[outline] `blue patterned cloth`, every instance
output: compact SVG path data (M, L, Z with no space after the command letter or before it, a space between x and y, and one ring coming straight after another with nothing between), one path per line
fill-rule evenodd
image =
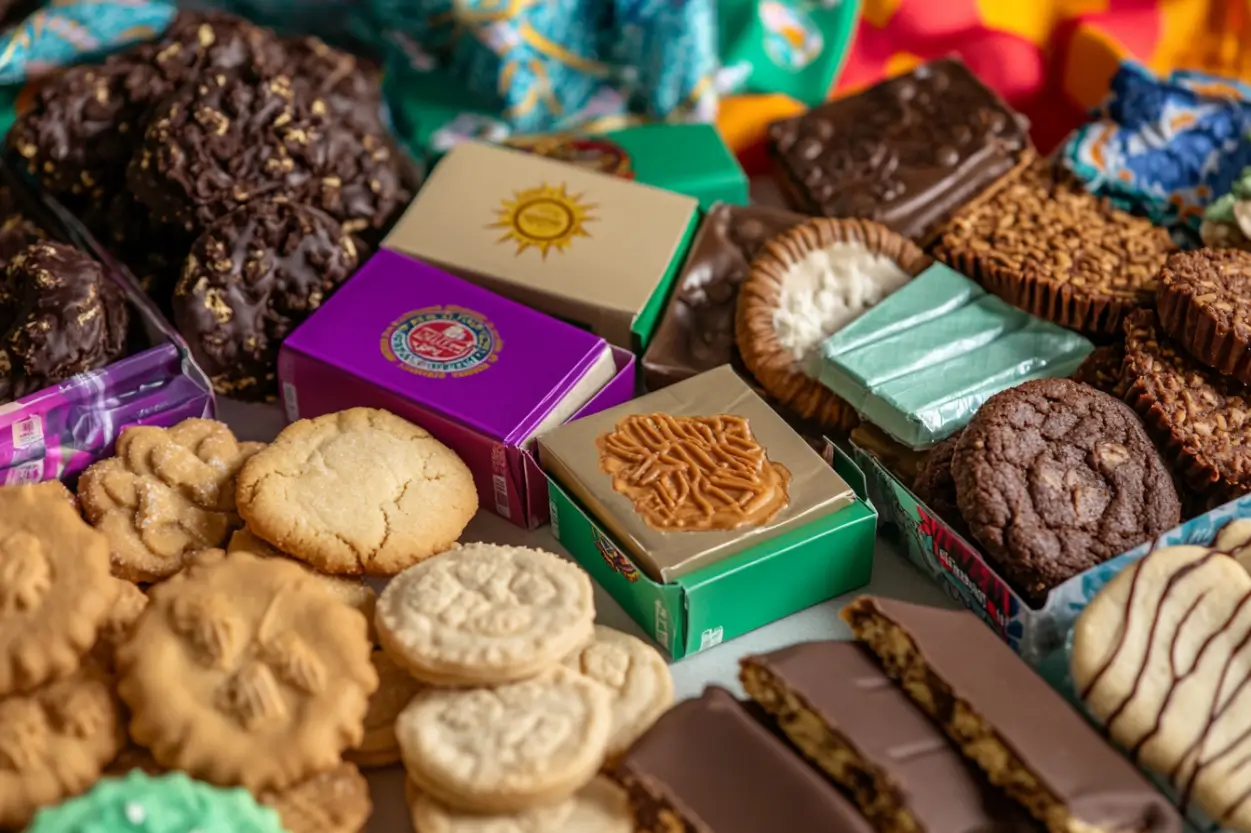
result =
M1170 229L1181 245L1199 245L1198 234L1204 207L1228 190L1251 158L1251 85L1194 71L1176 71L1163 80L1138 64L1123 63L1111 83L1111 96L1095 120L1076 131L1061 149L1061 161L1095 192Z

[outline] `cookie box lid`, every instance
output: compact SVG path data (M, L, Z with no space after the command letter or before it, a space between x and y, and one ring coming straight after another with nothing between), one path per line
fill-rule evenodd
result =
M697 218L697 204L691 198L538 156L475 142L457 144L440 162L382 246L412 255L545 313L583 325L616 346L634 349L646 345Z
M1083 336L1019 310L941 263L935 263L900 289L822 343L820 350L820 381L853 406L865 420L876 425L904 445L916 449L928 447L963 428L979 407L994 394L1034 378L1069 376L1093 349L1093 344Z
M856 497L850 485L824 462L819 455L727 365L642 397L566 424L538 438L539 460L544 470L577 497L651 578L664 583L696 571L844 507Z
M340 368L509 446L524 446L538 430L568 418L617 374L610 351L602 338L508 300L412 258L382 249L285 341L283 348Z

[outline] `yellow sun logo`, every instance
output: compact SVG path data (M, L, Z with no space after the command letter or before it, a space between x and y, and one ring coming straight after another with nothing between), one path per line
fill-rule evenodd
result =
M512 200L505 199L497 211L499 219L485 228L506 230L496 243L513 242L518 246L515 254L519 256L529 248L537 248L544 260L552 249L562 254L579 237L591 238L584 225L599 219L590 213L598 206L581 203L582 194L569 194L565 185L551 186L544 183L538 187L514 192Z

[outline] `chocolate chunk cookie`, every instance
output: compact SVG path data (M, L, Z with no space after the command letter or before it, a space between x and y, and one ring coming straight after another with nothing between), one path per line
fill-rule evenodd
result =
M925 457L915 479L912 492L932 511L962 537L969 538L969 532L958 507L956 488L950 465L961 435L957 434L934 446Z
M972 533L999 572L1032 605L1041 607L1052 587L1173 527L1180 521L1180 502L1169 472L1133 411L1124 403L1100 391L1066 379L1035 380L995 395L982 406L962 435L951 464L959 508Z
M318 307L334 288L351 275L357 264L357 253L351 239L332 218L313 208L281 200L257 200L212 223L193 246L174 296L175 321L219 394L249 400L272 398L276 393L276 361L281 340Z
M0 285L0 320L4 325L4 335L0 345L0 377L0 400L17 399L82 372L97 369L122 356L129 317L124 298L96 260L67 245L45 241L31 246L13 258Z
M1183 484L1206 498L1203 505L1217 505L1251 491L1251 393L1246 386L1205 366L1161 332L1155 311L1147 310L1135 314L1126 322L1126 357L1123 376L1127 389L1126 401L1138 412Z
M1119 341L1112 344L1097 347L1076 370L1070 378L1074 381L1093 387L1119 399L1125 399L1126 387L1122 380L1122 370L1125 352L1123 342Z
M1202 363L1245 384L1251 384L1251 311L1246 303L1251 294L1251 251L1227 248L1183 252L1172 255L1161 270L1157 295L1158 317L1164 332Z

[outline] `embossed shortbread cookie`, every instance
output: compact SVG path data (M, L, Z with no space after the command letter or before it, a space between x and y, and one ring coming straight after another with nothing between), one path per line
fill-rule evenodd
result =
M169 429L146 426L125 429L117 441L116 456L94 464L83 473L79 483L79 496L86 519L109 538L114 575L136 582L158 581L179 571L188 557L204 548L222 546L241 522L235 511L235 478L244 461L263 447L259 443L239 443L226 425L207 419L188 419Z
M358 408L301 421L286 427L269 447L246 463L238 479L239 510L253 532L285 552L326 573L392 575L454 544L477 510L478 498L470 471L461 459L424 429L386 411Z
M40 486L0 487L0 696L33 688L46 681L68 675L78 668L85 653L93 646L118 592L108 573L108 543L105 537L89 527L56 492Z
M379 767L389 765L400 761L400 751L395 732L395 724L398 716L424 685L398 666L379 648L372 653L372 660L379 679L379 687L370 698L368 711L365 718L364 738L359 746L345 753L345 758L363 767Z
M525 679L557 663L592 637L594 613L592 586L586 573L563 558L542 550L477 543L456 546L439 557L414 566L393 579L380 596L375 620L380 642L392 658L418 679L436 685L489 685Z
M632 833L634 826L625 790L603 777L596 777L571 798L563 802L509 815L484 815L464 813L447 808L425 794L409 780L406 784L406 796L414 829L420 833Z
M409 778L424 792L446 806L472 813L512 813L561 801L588 783L602 764L612 726L610 696L602 685L566 668L557 667L536 678L491 689L446 690L430 689L418 695L397 719L396 731Z
M40 807L55 804L90 787L126 742L120 705L104 673L89 666L73 676L45 685L28 694L0 698L0 829L22 829Z
M1176 546L1158 550L1120 572L1090 603L1075 625L1071 670L1076 690L1090 711L1105 724L1109 735L1141 765L1167 778L1185 800L1198 806L1222 828L1251 830L1251 725L1251 576L1225 551L1196 546Z
M148 597L136 584L120 579L112 579L116 596L101 627L92 655L105 667L112 669L116 650L128 637L138 619L148 605Z
M242 785L255 792L282 789L338 764L342 750L360 743L368 697L377 688L364 617L328 594L301 566L285 560L207 550L189 563L184 571L150 590L150 606L117 654L119 694L132 711L130 737L151 750L159 763L220 785Z
M564 660L566 665L604 685L612 695L613 728L608 745L608 754L610 758L622 753L672 705L674 697L673 683L667 663L654 648L637 638L608 627L596 625L594 640Z
M318 774L284 790L262 794L259 799L261 803L277 810L285 833L360 833L372 811L369 784L357 767L349 763L341 763L334 768Z

